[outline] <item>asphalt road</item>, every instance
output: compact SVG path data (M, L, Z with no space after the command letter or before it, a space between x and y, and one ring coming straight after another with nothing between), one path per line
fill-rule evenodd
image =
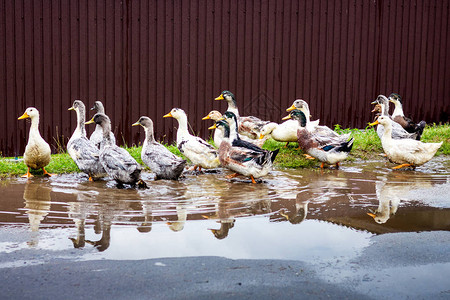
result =
M79 261L75 252L34 250L30 249L0 254L0 290L2 299L331 299L450 299L450 231L445 231L433 232L385 234L373 237L370 246L366 247L358 257L348 261L316 261L312 262L277 260L234 260L218 257L167 258L144 260L111 260Z

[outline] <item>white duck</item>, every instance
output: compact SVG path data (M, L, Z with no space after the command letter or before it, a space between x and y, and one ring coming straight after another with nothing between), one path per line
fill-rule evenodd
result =
M145 131L145 139L142 147L141 156L142 161L156 174L156 179L168 179L177 180L183 171L186 161L172 153L167 148L156 141L154 137L153 121L149 117L143 116L135 123L131 125L134 126L141 125Z
M101 143L103 140L103 132L101 126L97 124L95 129L93 133L91 135L89 139L90 141L94 143L95 146L100 149L101 147ZM96 113L98 113L105 114L105 110L103 105L101 101L96 101L95 100L94 105L91 109L92 110ZM112 143L112 144L116 144L116 140L114 135L112 131L110 134L110 139Z
M141 167L129 153L128 151L113 144L110 138L111 128L111 123L108 116L98 113L89 121L85 123L88 124L96 123L102 127L103 133L102 149L100 151L100 161L108 175L114 179L119 185L128 184L135 186L137 182L139 186L146 187L145 183L140 179Z
M412 139L393 139L392 134L392 125L394 122L387 116L382 115L374 122L369 125L375 125L380 124L384 126L384 132L381 138L382 147L388 158L391 162L400 164L392 169L398 169L409 166L414 167L422 165L431 160L443 142L437 143L425 143Z
M194 165L194 170L204 168L208 169L217 168L220 164L218 153L215 148L199 137L191 135L188 130L187 114L180 108L174 108L168 113L162 117L172 117L178 120L179 126L177 133L177 146L181 153L183 153Z
M18 120L22 119L31 118L31 125L29 133L28 143L27 143L23 157L24 163L26 164L28 169L26 174L22 176L28 178L34 176L30 173L30 169L42 169L45 175L50 176L54 175L47 172L44 167L48 165L51 159L51 150L49 144L44 140L40 134L39 129L39 112L35 107L30 107L26 109L23 115L18 118Z
M106 172L100 162L99 157L99 150L92 142L87 139L85 127L85 106L81 100L75 100L72 106L69 110L75 110L77 117L77 126L67 145L67 151L78 167L81 171L89 175L89 181L106 176Z
M219 96L214 99L217 100L224 100L228 103L228 107L227 111L234 113L238 120L238 128L239 134L244 135L250 138L250 139L254 139L258 140L260 136L260 132L264 125L271 123L268 121L264 121L256 117L252 116L248 116L244 117L240 116L236 103L235 95L230 92L226 90L222 92Z
M298 122L295 120L288 120L280 124L273 122L271 122L263 127L261 131L260 139L272 137L271 138L279 142L286 142L285 148L290 142L297 142L297 130L300 128Z

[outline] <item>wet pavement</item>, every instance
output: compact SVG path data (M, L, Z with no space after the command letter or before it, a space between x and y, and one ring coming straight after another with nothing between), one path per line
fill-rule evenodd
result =
M226 179L227 170L198 175L188 173L179 181L154 181L151 172L142 176L149 186L147 190L117 189L112 181L88 182L84 174L70 174L48 178L0 180L0 266L2 273L0 287L9 298L37 298L32 289L39 289L41 284L47 284L46 292L38 294L42 298L57 297L66 284L68 298L147 298L151 294L153 298L276 298L292 296L296 298L420 298L450 299L450 160L442 155L414 171L392 171L384 161L362 161L343 164L340 170L300 169L276 169L259 184L252 184L244 178ZM96 285L105 287L87 294L79 288L90 289ZM125 281L131 287L126 292Z

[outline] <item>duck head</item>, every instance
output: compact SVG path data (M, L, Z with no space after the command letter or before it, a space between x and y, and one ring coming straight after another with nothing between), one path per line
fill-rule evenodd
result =
M295 109L291 111L289 115L281 119L284 120L293 119L298 121L301 127L305 127L306 125L306 117L302 110L296 109Z
M145 116L141 116L138 121L132 124L132 126L136 126L140 125L145 128L153 128L153 122L150 118Z
M309 110L309 107L306 101L301 99L297 99L293 102L292 106L285 110L288 112L289 112L295 109L299 109L300 110L305 109Z
M217 100L225 100L229 103L233 103L236 104L236 102L234 94L227 90L224 90L219 96L214 99Z
M226 111L223 115L223 120L226 120L230 125L230 122L235 122L237 125L237 119L236 115L232 112L230 111Z
M214 110L212 111L206 116L202 118L202 120L206 120L211 119L215 121L216 121L220 120L223 116L222 115L219 111Z
M380 124L386 127L387 125L391 124L390 118L386 116L379 116L375 122L368 124L371 126L372 126Z
M395 93L392 93L388 98L389 102L391 102L395 104L398 103L402 104L402 100L401 96Z
M96 113L91 120L85 123L86 124L92 124L94 123L103 127L106 125L111 123L109 118L107 115L99 113Z
M85 107L84 103L80 100L75 100L73 103L72 107L71 107L67 110L73 110L81 112L84 112L85 111Z
M39 112L36 108L32 107L28 107L25 111L23 115L18 118L18 120L29 118L31 118L33 120L35 118L39 118Z
M383 95L380 94L376 99L377 100L372 101L371 104L379 104L383 105L388 103L389 101L387 97Z
M105 112L104 107L101 101L95 101L93 107L89 110L92 110L96 112L96 113L100 113L104 114Z
M210 130L217 129L223 132L224 138L229 138L230 134L230 128L228 123L224 120L217 120L214 125L208 128Z
M186 116L186 114L182 109L178 108L173 108L169 113L163 116L163 118L172 117L176 119L178 119L182 117L182 116Z

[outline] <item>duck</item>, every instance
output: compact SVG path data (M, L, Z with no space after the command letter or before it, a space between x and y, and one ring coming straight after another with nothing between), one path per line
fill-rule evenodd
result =
M39 112L36 108L32 107L28 107L25 111L23 115L18 118L18 120L29 118L31 119L31 125L29 133L28 143L27 143L23 157L23 160L27 167L27 173L21 177L25 178L29 178L34 176L30 173L30 169L42 169L44 174L45 175L50 177L55 174L48 173L44 168L50 163L51 157L51 150L49 145L42 137L39 131L39 119L40 117Z
M225 100L228 104L227 110L235 114L238 120L239 125L238 130L240 134L246 136L251 139L258 140L260 136L260 132L264 125L271 123L268 121L264 121L256 117L252 116L248 116L242 117L239 113L234 94L227 90L224 90L219 96L214 99L217 100Z
M305 100L301 99L297 99L293 101L293 104L285 111L289 112L295 109L299 109L303 111L306 117L307 127L309 127L311 129L319 125L320 121L319 119L317 120L311 121L310 118L311 116L309 106L307 102Z
M286 142L284 147L288 147L289 142L297 142L297 131L299 128L298 122L295 120L287 120L280 124L275 122L271 122L265 125L262 129L260 133L260 139L269 138L269 137L279 142Z
M107 174L117 182L119 187L123 187L123 184L128 184L134 187L137 183L139 187L145 188L146 184L140 179L141 167L129 153L128 151L112 143L110 136L111 130L111 122L108 116L101 113L96 113L90 121L89 121L84 124L92 124L94 123L101 126L103 133L102 149L100 151L100 161Z
M412 133L407 132L399 123L393 121L392 126L392 138L395 139L416 139L416 140L420 139L420 135L416 132ZM387 97L383 95L379 95L376 100L370 103L375 105L379 104L381 107L381 116L388 116L386 117L391 118L389 115L389 101ZM381 140L384 132L384 128L380 123L376 129L378 135Z
M324 168L325 164L331 165L335 165L338 170L339 166L339 163L347 158L352 148L354 139L352 138L345 141L342 140L342 136L332 137L328 136L324 138L313 131L311 132L306 126L306 120L307 118L301 110L296 109L291 111L290 115L282 119L287 119L291 118L298 121L300 127L297 132L299 147L310 156L316 158L322 162L321 168Z
M141 125L145 131L145 139L142 147L141 156L142 161L156 174L156 179L162 179L177 180L183 171L187 160L182 159L171 152L164 146L156 141L154 137L153 121L148 116L141 116L138 121L131 125L136 126Z
M292 106L285 110L291 113L296 110L301 111L304 116L300 123L301 128L305 127L314 137L321 145L324 145L332 143L344 143L348 141L350 137L350 133L340 135L336 132L327 126L323 125L319 125L319 120L310 121L310 112L309 107L306 101L301 99L298 99L293 102ZM298 119L301 113L297 112L293 115L296 115ZM289 116L282 119L284 120L288 120ZM310 155L304 155L308 158L311 159ZM302 126L303 123L306 126Z
M87 139L85 127L85 106L83 102L79 100L75 100L72 106L67 110L75 110L77 117L77 126L67 144L67 151L80 170L89 175L89 182L106 176L106 172L101 163L99 158L100 154L99 149L94 144L94 143Z
M410 118L405 117L403 110L402 104L402 100L401 96L393 92L388 98L389 102L394 103L395 107L391 117L393 121L399 123L407 132L412 133L418 133L417 141L421 139L420 138L427 123L423 120L417 124L413 122Z
M163 116L165 118L170 117L174 118L178 121L179 127L177 131L177 146L181 153L185 155L194 165L194 170L211 169L216 168L220 166L218 151L211 145L201 138L190 134L188 130L188 121L186 113L181 108L173 108L170 112Z
M229 125L230 131L231 129L230 138L233 146L245 147L251 149L255 151L266 151L257 145L246 140L241 138L241 136L238 131L238 124L237 117L234 113L230 111L226 111L223 115L223 118L220 120L226 120Z
M223 116L219 111L213 110L206 116L202 118L202 120L206 120L210 119L214 121L217 121L224 117ZM240 136L240 138L256 145L261 148L267 139L268 138L252 139L246 136ZM214 130L213 140L216 147L217 148L219 147L221 142L223 139L223 133L219 130Z
M100 149L101 147L101 143L103 140L103 132L101 126L97 124L95 129L93 133L91 135L89 139L92 143L93 142L96 147ZM95 101L93 107L89 110L92 110L96 113L100 113L105 114L105 110L103 105L101 101ZM110 139L113 144L116 144L116 140L114 135L112 131L110 134Z
M291 112L296 109L300 110L304 113L306 122L306 129L312 133L314 133L319 139L328 138L328 137L332 139L339 138L343 142L347 141L351 134L346 134L340 135L336 132L328 127L324 125L319 125L320 120L310 121L310 113L309 106L305 100L301 99L298 99L293 102L292 106L285 110L288 112ZM321 140L322 145L328 142Z
M226 177L231 178L235 177L239 174L250 177L253 184L256 183L255 178L259 178L267 175L272 170L273 162L278 152L278 149L274 151L263 150L262 148L256 149L255 145L248 143L233 142L232 131L228 122L224 120L220 120L208 129L214 129L223 131L224 138L219 148L219 158L222 166L236 173ZM248 144L252 146L247 147Z
M388 116L382 115L374 122L369 125L376 125L381 124L384 128L383 137L382 135L381 141L383 149L390 162L398 164L398 165L392 169L399 169L407 167L415 168L416 167L422 165L431 160L441 146L443 142L437 143L426 143L413 139L393 139L392 130L394 122Z

